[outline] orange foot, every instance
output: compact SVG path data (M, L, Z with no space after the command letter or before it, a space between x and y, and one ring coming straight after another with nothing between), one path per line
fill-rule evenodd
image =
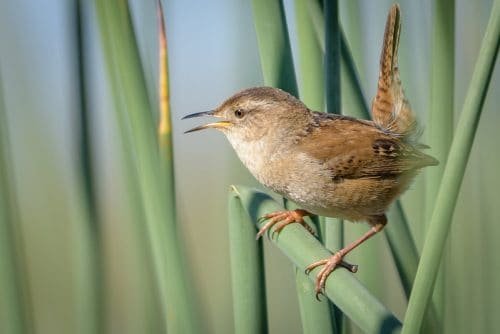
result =
M315 234L314 233L313 229L304 221L303 217L312 215L307 211L299 209L294 210L286 211L281 211L270 213L260 218L261 221L265 220L270 219L264 226L262 226L257 234L256 239L258 239L267 231L273 226L277 224L276 228L272 234L277 233L279 234L284 227L292 223L298 223L305 227L311 234Z
M316 299L320 300L319 299L319 295L323 293L325 286L326 280L328 277L334 270L337 266L341 266L349 270L354 273L357 272L357 265L351 265L343 261L344 252L341 250L330 257L313 263L308 266L305 271L307 275L314 269L319 266L324 266L319 272L316 277L315 289L316 295Z

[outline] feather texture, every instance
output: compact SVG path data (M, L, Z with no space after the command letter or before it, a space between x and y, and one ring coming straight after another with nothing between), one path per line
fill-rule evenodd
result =
M401 136L405 141L415 140L419 133L415 116L408 101L405 96L399 75L398 62L398 52L399 40L401 29L401 19L400 9L398 4L394 4L391 8L387 19L384 36L384 40L380 60L380 68L377 93L372 103L372 116L375 123L379 126Z

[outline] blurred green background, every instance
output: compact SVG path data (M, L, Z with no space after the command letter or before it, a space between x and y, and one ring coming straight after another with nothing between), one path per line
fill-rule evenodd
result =
M71 1L4 1L0 2L0 74L4 117L0 129L7 135L9 163L12 171L9 180L14 186L19 215L15 222L17 234L23 236L19 256L25 260L27 284L32 303L33 330L38 333L74 333L81 309L75 293L79 288L81 258L75 250L82 247L82 220L88 220L89 211L82 198L85 186L81 178L80 129L81 92L78 63L76 5ZM196 304L200 310L203 333L233 333L233 325L226 198L230 184L259 185L241 164L223 136L215 131L186 135L182 132L199 123L179 120L183 115L211 109L235 91L263 83L250 1L219 0L208 2L189 0L165 0L164 6L168 43L178 225ZM95 5L92 1L82 1L84 36L82 52L85 65L85 99L90 115L90 137L96 199L96 228L100 236L100 259L103 270L102 305L106 331L112 333L136 333L157 332L161 326L149 266L144 260L148 256L140 225L131 209L137 199L127 186L120 139L103 52ZM496 65L454 217L443 262L443 279L439 283L444 292L444 333L491 333L498 329L495 318L500 312L500 262L497 255L500 250L496 239L500 236L500 210L497 192L500 188L498 143L500 70ZM403 17L400 53L401 76L408 97L424 128L430 103L432 1L400 1ZM340 1L340 18L357 64L366 97L370 99L375 94L380 48L387 11L392 1ZM492 4L489 0L475 1L457 0L455 7L455 75L454 100L456 115L460 112ZM266 241L265 254L270 333L301 333L301 326L295 291L294 269L286 257ZM358 278L397 315L403 318L406 302L384 237L379 235L351 255L350 261L360 264ZM130 0L131 13L151 101L156 101L157 61L156 1ZM402 198L417 245L421 249L425 235L425 171ZM284 1L293 49L296 54L296 35L294 1ZM365 226L346 224L346 240L353 240ZM379 267L377 277L366 274L362 268Z

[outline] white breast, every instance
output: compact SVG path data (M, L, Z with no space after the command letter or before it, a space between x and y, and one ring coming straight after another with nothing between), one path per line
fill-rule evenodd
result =
M262 140L244 141L240 138L228 132L227 137L228 139L240 159L243 163L249 170L255 178L257 178L260 182L265 183L260 179L261 172L261 168L266 160L270 158L270 153L264 145Z
M313 159L305 154L292 154L283 147L278 148L267 145L263 146L263 140L248 141L244 141L233 135L228 135L228 138L240 159L258 181L272 190L298 203L321 202L321 199L317 198L323 186L330 181L330 175L328 170L322 168L318 161Z

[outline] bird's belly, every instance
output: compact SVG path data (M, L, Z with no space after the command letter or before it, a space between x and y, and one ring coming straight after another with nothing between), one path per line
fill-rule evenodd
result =
M303 201L299 198L290 198L309 211L319 215L346 219L352 221L358 221L365 220L370 216L382 214L386 211L388 207L400 194L406 190L410 181L412 176L405 175L400 176L381 178L371 178L349 179L326 183L318 191L319 196L312 197L308 200Z
M386 211L388 207L401 193L405 191L414 175L402 175L390 177L349 179L334 180L329 171L320 168L312 169L302 168L296 172L291 168L287 177L280 178L288 181L280 184L262 181L266 186L295 202L301 207L312 213L324 216L335 217L355 221L365 220L370 216L382 214Z
M276 192L298 204L301 208L318 215L341 218L353 221L365 220L370 216L382 214L396 197L406 190L414 174L403 175L390 177L346 179L334 179L329 169L316 161L305 156L295 156L295 159L276 159L267 161L265 169L257 169L247 165L259 182Z

